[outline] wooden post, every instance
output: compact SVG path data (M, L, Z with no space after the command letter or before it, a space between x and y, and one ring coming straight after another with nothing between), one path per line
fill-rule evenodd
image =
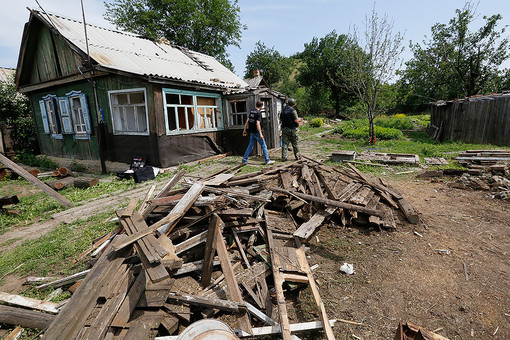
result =
M49 187L41 181L33 176L27 171L0 153L0 162L8 166L12 170L30 182L38 187L44 192L56 199L60 203L68 207L72 207L74 205L70 201Z

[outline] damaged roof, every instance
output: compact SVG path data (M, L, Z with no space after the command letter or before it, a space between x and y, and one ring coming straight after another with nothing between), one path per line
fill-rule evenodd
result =
M162 78L186 82L197 83L215 87L232 88L246 88L248 84L211 56L189 50L185 48L160 41L160 42L138 35L87 24L87 33L90 57L104 68L155 78ZM83 23L77 20L67 18L58 15L43 13L36 10L30 10L33 16L38 18L50 27L55 29L60 35L85 54L87 50Z

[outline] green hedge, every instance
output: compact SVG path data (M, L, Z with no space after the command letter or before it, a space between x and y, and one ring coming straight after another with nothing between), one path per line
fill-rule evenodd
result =
M400 118L391 117L389 118L375 118L373 123L377 126L379 126L387 128L392 128L400 130L412 130L415 128L415 124L412 119L408 117Z
M375 137L380 140L404 139L404 135L400 130L392 128L387 128L379 126L374 126ZM369 135L369 126L365 126L361 128L344 130L342 134L343 136L348 138L363 139L367 139Z

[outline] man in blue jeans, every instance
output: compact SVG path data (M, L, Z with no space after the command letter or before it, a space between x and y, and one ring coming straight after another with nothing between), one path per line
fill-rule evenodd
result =
M250 134L250 139L249 144L246 150L243 158L241 163L248 163L248 158L256 142L260 143L265 160L265 164L271 164L275 161L270 160L268 154L267 148L261 129L261 124L262 116L260 111L264 104L260 101L256 101L256 109L251 111L245 124L243 132L243 136L247 136L247 127Z

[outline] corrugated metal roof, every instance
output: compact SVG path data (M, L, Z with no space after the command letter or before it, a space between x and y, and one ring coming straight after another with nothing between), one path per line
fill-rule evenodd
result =
M243 88L249 85L211 56L151 40L141 36L91 25L87 25L87 34L89 45L90 57L100 65L107 68L147 76L165 78L187 82L198 83L216 87ZM48 13L51 22L62 36L85 53L87 52L83 23L79 21ZM33 12L48 22L46 14L33 10Z
M13 82L13 77L16 70L15 69L7 68L0 67L0 82Z

